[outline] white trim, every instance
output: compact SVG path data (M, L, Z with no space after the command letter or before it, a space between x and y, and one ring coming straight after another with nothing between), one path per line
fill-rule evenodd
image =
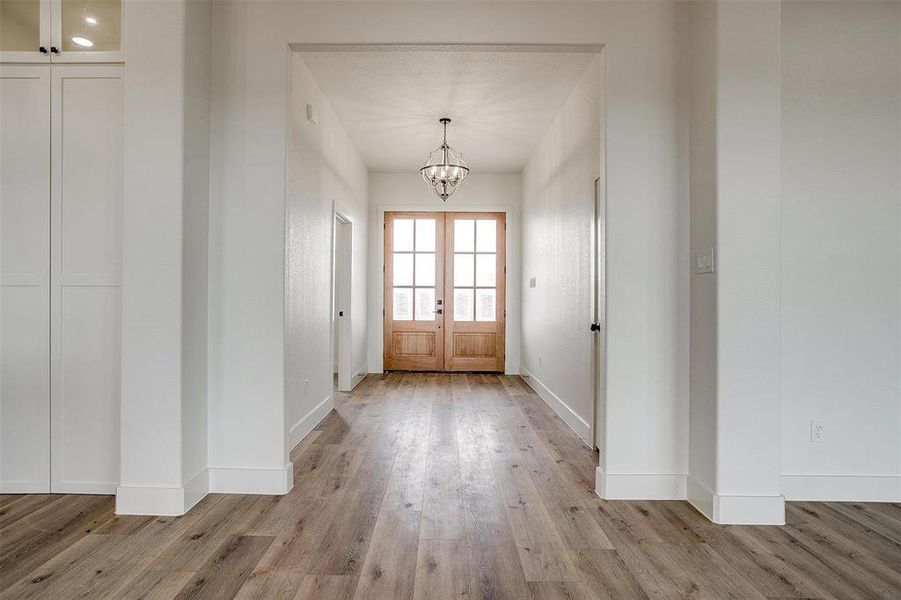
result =
M210 491L208 469L203 469L183 486L119 486L115 489L116 499L116 514L128 515L180 516L185 514L206 496Z
M119 485L116 491L116 504L115 513L121 515L181 516L186 513L184 488L180 486L139 486Z
M519 364L505 364L505 375L521 375L521 369Z
M802 474L783 474L781 478L782 491L786 500L809 501L891 502L901 502L901 475L824 475Z
M334 402L331 393L293 425L290 428L288 434L288 449L289 453L299 443L325 418L334 407Z
M101 495L112 495L116 494L118 484L114 482L74 481L59 482L55 485L51 484L50 494L78 494Z
M36 481L0 481L0 494L45 494L49 493L48 482Z
M688 500L690 504L711 521L718 524L751 525L785 525L784 497L780 495L730 495L716 494L706 485L693 477L688 476Z
M690 475L687 478L687 499L690 504L703 515L710 520L714 522L714 499L715 495L709 487L694 477Z
M589 424L577 414L561 399L548 388L539 380L524 366L520 366L521 377L576 434L586 445L590 445L591 433L591 428Z
M596 493L602 498L608 500L686 500L686 474L650 473L605 473L600 465L596 469Z
M780 495L768 496L749 496L716 494L714 498L713 511L714 515L713 522L720 524L749 525L785 525L784 497Z
M289 462L282 468L226 468L218 467L209 469L210 493L252 494L271 495L283 495L289 492L293 486L293 464Z
M364 379L367 374L367 367L364 365L353 374L351 381L350 392Z
M209 470L205 468L184 484L183 488L184 492L184 512L187 513L208 494L210 490L209 481Z

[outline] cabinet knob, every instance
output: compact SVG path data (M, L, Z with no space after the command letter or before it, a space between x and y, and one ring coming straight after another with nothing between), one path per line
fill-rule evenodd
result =
M60 53L58 48L54 46L51 46L50 49L51 53L59 54Z
M47 54L48 52L47 48L43 46L40 46L39 48L39 52L43 54Z

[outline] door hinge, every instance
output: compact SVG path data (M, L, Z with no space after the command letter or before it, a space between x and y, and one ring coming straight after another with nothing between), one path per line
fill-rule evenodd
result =
M382 314L383 312L383 318L385 315L385 310L383 307Z

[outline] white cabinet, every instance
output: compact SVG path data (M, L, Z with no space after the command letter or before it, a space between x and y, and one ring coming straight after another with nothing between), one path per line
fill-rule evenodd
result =
M123 61L123 12L125 3L121 0L0 0L0 62L32 63L119 62Z
M119 479L119 462L121 225L122 205L123 69L118 66L55 65L2 67L2 123L0 127L2 187L0 198L3 278L0 331L3 376L0 403L0 492L113 493Z
M50 306L50 69L39 66L0 67L0 491L7 493L48 492L50 487L50 326L49 322Z

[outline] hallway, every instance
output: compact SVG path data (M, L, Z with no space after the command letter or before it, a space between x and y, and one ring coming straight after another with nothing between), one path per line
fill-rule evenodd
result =
M0 596L12 598L215 598L380 599L437 598L890 598L901 586L901 505L789 503L786 527L717 527L684 502L601 501L593 491L595 456L518 377L464 374L371 374L351 394L339 394L337 408L293 452L295 487L286 497L211 494L184 518L115 516L109 496L0 496Z

